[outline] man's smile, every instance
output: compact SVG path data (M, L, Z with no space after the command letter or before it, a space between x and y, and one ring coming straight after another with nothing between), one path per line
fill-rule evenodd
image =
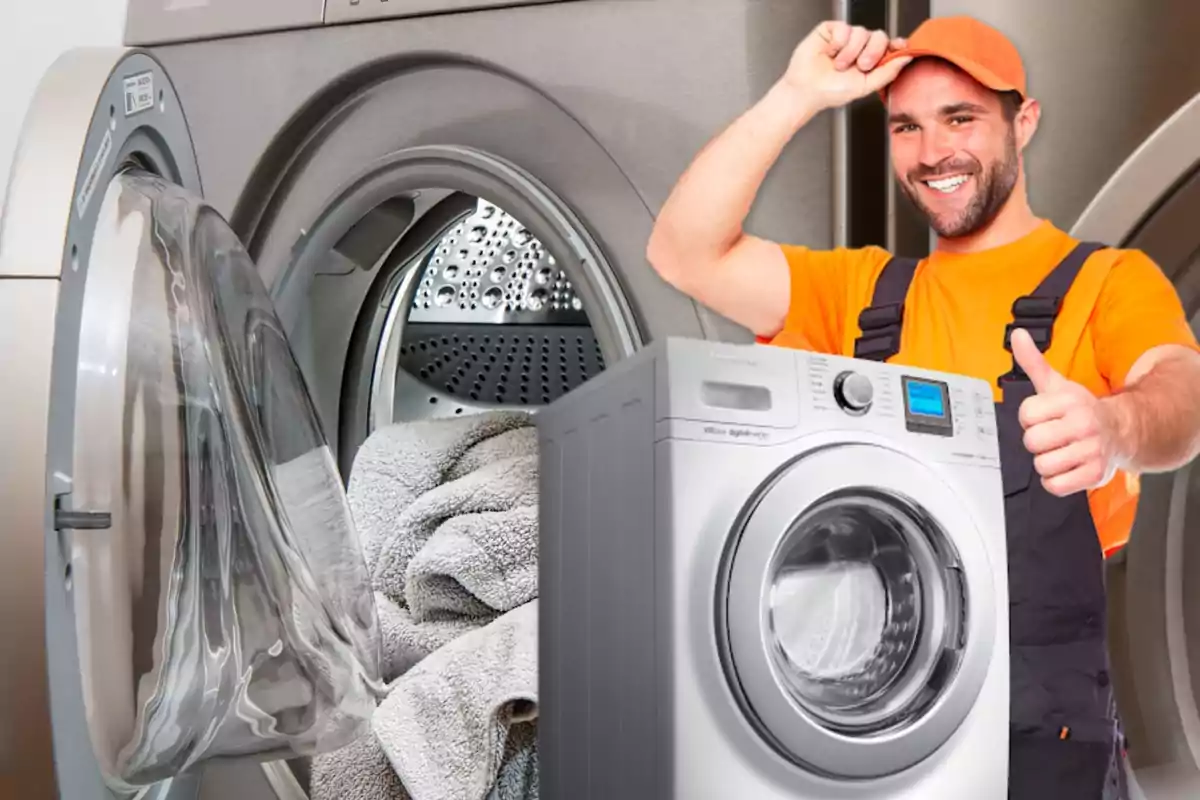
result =
M955 192L967 182L972 177L967 174L955 174L957 175L942 176L921 180L920 182L939 193L944 194L951 194Z

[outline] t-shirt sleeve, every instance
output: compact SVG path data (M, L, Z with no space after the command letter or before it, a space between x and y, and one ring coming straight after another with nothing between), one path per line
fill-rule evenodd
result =
M1148 349L1165 344L1177 344L1200 350L1176 290L1157 264L1141 251L1122 251L1121 256L1111 268L1099 295L1092 327L1098 370L1113 389L1122 387L1129 369Z
M851 296L869 276L871 270L885 253L876 248L819 250L797 245L783 244L782 249L789 269L790 285L788 311L781 331L773 337L759 340L830 354L841 354L851 303Z

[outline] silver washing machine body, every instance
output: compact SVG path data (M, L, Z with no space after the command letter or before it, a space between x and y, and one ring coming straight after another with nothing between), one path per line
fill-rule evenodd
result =
M991 391L984 381L776 348L667 338L626 360L537 415L542 466L541 559L557 566L540 574L542 789L552 798L652 798L796 800L1006 798L1009 684L1007 570L1002 487Z
M643 256L655 213L695 150L775 82L797 41L828 12L824 5L783 0L712 0L700 15L688 0L534 2L434 0L420 4L215 2L167 8L155 1L130 4L126 49L73 51L47 73L30 108L12 172L0 234L0 303L8 389L0 445L5 452L4 637L22 647L4 649L3 793L96 800L113 796L100 771L131 755L119 746L139 736L174 736L186 752L188 735L235 718L210 706L159 702L188 695L157 691L153 721L136 688L159 679L164 639L192 586L209 520L184 508L199 496L162 487L240 487L236 499L204 495L202 505L257 518L258 545L287 567L248 578L262 603L288 589L296 603L338 609L324 629L323 665L344 682L331 708L360 723L373 679L369 649L376 627L352 578L335 597L270 471L297 442L314 449L334 520L343 523L339 484L369 431L392 422L502 408L538 409L665 334L749 342L750 335L679 295L652 272ZM809 125L769 181L749 223L762 235L830 245L830 122ZM303 797L304 759L287 764L249 744L244 755L172 776L188 758L160 759L137 774L153 797ZM207 619L206 636L222 640L223 622ZM114 378L153 375L134 390ZM330 734L309 727L306 748ZM238 478L213 478L214 463Z

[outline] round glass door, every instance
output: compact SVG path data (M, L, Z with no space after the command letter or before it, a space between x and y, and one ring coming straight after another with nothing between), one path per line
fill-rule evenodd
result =
M864 446L847 446L818 451L795 463L763 490L727 552L718 618L730 680L746 712L765 739L790 760L819 773L840 779L882 776L913 765L934 752L957 728L977 698L992 655L996 610L993 595L995 582L979 531L950 488L916 462L896 451ZM847 485L846 476L861 476L863 463L872 463L872 477L860 485Z
M772 659L793 699L829 729L851 734L864 733L896 725L926 709L935 695L928 679L935 663L931 653L944 651L946 639L956 641L961 622L962 597L952 549L940 534L938 544L950 563L942 563L920 521L892 498L863 491L827 497L801 516L786 532L771 568L768 614ZM931 605L947 608L946 625L939 631L931 631L927 619Z
M379 626L365 566L339 474L301 375L254 265L219 215L184 189L132 167L117 174L106 190L97 221L82 304L74 415L74 491L59 518L70 531L70 578L88 729L101 771L114 787L140 787L178 775L198 763L220 757L309 755L343 746L367 730L379 689Z

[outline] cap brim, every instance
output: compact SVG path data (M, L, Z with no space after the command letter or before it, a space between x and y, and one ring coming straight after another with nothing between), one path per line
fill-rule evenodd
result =
M1019 87L999 78L995 73L973 60L945 52L918 48L906 48L887 53L875 68L877 69L899 58L908 57L915 59L922 57L934 57L943 59L958 67L984 86L995 91L1020 91ZM879 93L880 97L886 100L886 94L889 87L885 86Z

